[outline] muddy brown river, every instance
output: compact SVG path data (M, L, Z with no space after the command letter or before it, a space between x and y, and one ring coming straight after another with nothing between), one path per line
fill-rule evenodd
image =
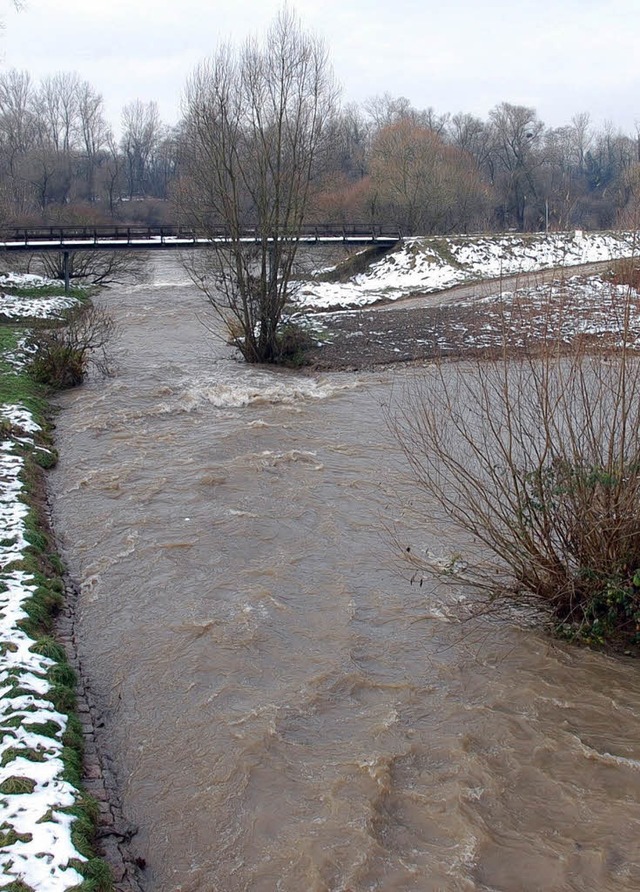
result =
M154 259L151 284L111 290L105 300L122 326L117 375L63 396L57 424L58 466L50 476L55 524L71 574L81 587L77 624L83 668L106 721L103 738L115 768L126 818L140 827L134 850L148 863L143 878L145 892L379 892L586 890L640 889L640 676L638 664L558 645L506 621L462 627L448 620L444 595L409 584L410 571L397 561L389 529L419 548L448 534L432 505L411 484L384 420L384 407L401 393L405 371L315 377L243 367L207 332L205 306L173 257Z

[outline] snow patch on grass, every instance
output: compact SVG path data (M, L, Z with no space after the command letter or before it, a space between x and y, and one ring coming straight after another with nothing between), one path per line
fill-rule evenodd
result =
M21 475L24 469L23 444L33 442L33 437L40 429L29 411L19 406L3 405L0 409L1 420L11 425L12 435L3 433L0 443L0 522L3 532L0 547L0 717L0 872L7 881L18 880L41 892L58 892L82 883L83 877L69 865L70 860L86 861L71 842L71 827L75 818L65 811L76 804L76 790L63 778L62 737L67 725L67 717L56 710L49 698L53 688L46 675L55 664L50 658L33 652L34 641L21 630L21 623L28 618L24 603L36 592L37 584L32 575L11 565L24 557L27 544L25 521L29 510L24 502Z
M637 299L630 300L628 285L613 285L597 276L573 277L561 284L531 286L523 289L479 299L460 302L457 306L472 304L486 307L485 347L490 337L492 345L500 346L506 316L517 315L521 334L532 341L543 337L545 331L553 332L553 336L568 342L578 335L601 336L614 336L607 343L622 347L622 332L625 331L625 343L636 348L640 345L640 306Z
M55 317L65 310L77 304L77 298L71 295L49 296L37 296L32 293L40 289L56 287L60 288L62 282L44 277L31 274L6 273L0 276L0 316L6 319L37 318L41 319ZM24 289L29 289L30 294L12 294L2 293L4 288L14 291Z
M33 274L8 272L0 275L0 289L4 287L15 289L16 288L41 288L55 286L60 286L61 281Z

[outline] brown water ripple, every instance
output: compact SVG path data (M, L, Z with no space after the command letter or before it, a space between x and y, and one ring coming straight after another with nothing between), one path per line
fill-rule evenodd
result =
M62 461L51 477L56 521L70 570L82 587L78 619L83 665L104 713L105 739L121 784L127 816L142 827L135 845L148 864L144 885L149 892L364 892L634 890L640 886L640 684L635 664L556 645L515 625L477 622L462 629L447 619L446 601L427 585L418 590L396 566L386 526L430 544L450 534L432 506L394 473L400 458L384 424L382 407L397 391L391 374L319 379L302 384L292 373L249 372L215 349L197 318L203 307L168 260L159 262L162 287L148 286L109 296L114 310L126 325L117 378L65 396L57 432ZM416 532L405 506L411 500L421 509L421 526Z

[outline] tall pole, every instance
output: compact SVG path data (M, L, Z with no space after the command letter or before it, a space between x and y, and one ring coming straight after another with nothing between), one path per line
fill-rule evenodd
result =
M63 251L63 262L64 282L64 286L65 294L69 292L70 278L70 251Z

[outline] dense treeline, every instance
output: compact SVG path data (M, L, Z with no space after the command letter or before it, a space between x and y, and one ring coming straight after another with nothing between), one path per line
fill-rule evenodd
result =
M322 163L315 168L308 219L318 222L377 221L398 224L404 232L424 234L507 229L528 230L580 228L597 229L635 225L640 174L640 137L592 127L587 114L576 115L565 127L546 128L534 109L502 103L490 111L486 120L468 114L442 115L414 108L407 99L384 95L362 105L344 106L334 114L322 148ZM184 190L184 123L169 127L161 121L156 104L136 101L124 106L117 139L106 118L102 96L86 81L71 73L59 73L35 83L26 72L11 70L0 73L0 220L9 225L35 224L98 223L113 220L156 224L176 220L172 197Z
M142 219L158 223L171 214L167 206L171 185L177 174L178 141L176 129L162 125L156 103L132 102L122 109L121 138L116 139L106 119L103 98L91 85L74 74L58 73L35 84L27 72L11 70L0 73L0 220L7 224L61 224L75 222L97 223L113 219ZM143 205L131 212L133 203Z

